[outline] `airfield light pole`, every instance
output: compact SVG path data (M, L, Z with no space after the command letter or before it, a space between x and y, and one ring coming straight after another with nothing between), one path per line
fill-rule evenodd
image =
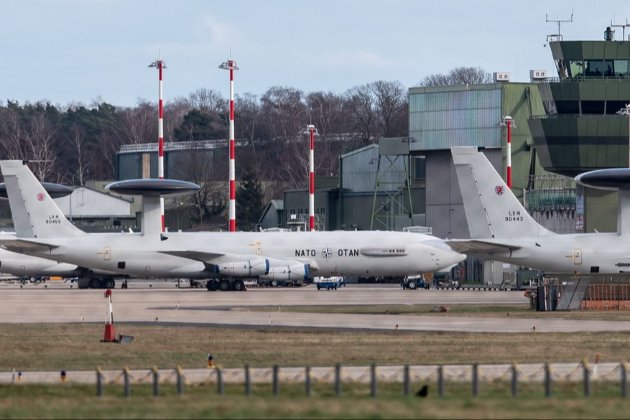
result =
M511 116L504 116L500 124L507 127L507 135L506 158L506 183L508 188L511 189L512 187L512 177L511 146L511 132L513 121Z
M159 77L159 89L158 112L158 179L164 179L164 148L163 125L163 71L166 67L164 61L160 59L158 59L149 65L150 68L157 68ZM160 197L161 215L161 231L165 233L164 197Z
M315 199L314 200L315 192L315 177L314 158L314 154L315 136L318 135L314 125L309 124L306 131L309 135L309 204L309 230L314 232L315 228L315 215L314 211Z
M616 112L619 115L623 115L627 117L628 121L628 129L629 137L628 141L629 149L629 168L630 166L630 103L625 105L625 107Z
M234 121L234 70L238 70L235 60L228 60L220 65L219 68L229 70L230 85L229 90L230 97L229 104L229 231L232 232L236 231L236 210L235 203L236 193L235 170L235 144Z

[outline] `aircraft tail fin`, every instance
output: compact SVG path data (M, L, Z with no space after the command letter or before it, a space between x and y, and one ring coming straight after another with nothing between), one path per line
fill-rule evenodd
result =
M11 210L17 237L32 238L44 238L78 236L86 234L70 223L46 190L23 161L17 160L0 161L0 168L4 177Z
M486 157L474 147L452 147L451 151L463 200L466 217L472 239L487 238L516 238L522 236L544 236L553 234L534 220L511 191Z

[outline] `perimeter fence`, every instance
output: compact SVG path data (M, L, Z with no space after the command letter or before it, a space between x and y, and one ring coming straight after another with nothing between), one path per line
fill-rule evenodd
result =
M628 367L627 363L590 363L585 360L579 363L485 364L455 365L425 365L379 366L372 364L368 366L343 366L339 364L329 367L282 367L275 365L269 368L253 368L246 364L243 368L228 368L214 367L203 369L176 369L112 370L44 372L0 372L0 384L19 386L23 384L63 384L67 383L96 385L96 396L104 396L106 387L122 386L126 397L131 397L132 385L151 385L153 396L159 396L162 385L175 386L177 394L183 394L187 385L201 385L214 386L217 394L225 394L225 385L241 385L244 395L252 395L252 385L270 385L272 395L278 395L281 391L281 385L303 384L305 396L313 395L313 385L330 385L336 396L342 396L344 386L355 384L369 385L370 396L377 397L379 384L401 384L401 393L405 396L410 395L412 385L435 385L439 397L445 396L448 384L470 383L471 396L477 397L483 384L500 384L509 388L513 397L519 396L519 384L542 384L545 397L552 397L553 384L582 383L584 397L591 395L593 382L618 384L620 397L628 397L627 379Z

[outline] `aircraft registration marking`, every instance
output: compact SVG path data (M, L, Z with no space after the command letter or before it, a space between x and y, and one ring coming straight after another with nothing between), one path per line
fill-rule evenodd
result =
M509 210L507 216L505 216L505 221L510 222L521 222L525 219L524 218L521 214L520 210Z
M57 214L51 214L47 216L49 217L45 220L46 225L47 224L60 224L62 223L61 220Z

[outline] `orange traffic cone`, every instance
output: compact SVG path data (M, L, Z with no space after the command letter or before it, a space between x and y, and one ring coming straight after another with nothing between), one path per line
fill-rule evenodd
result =
M112 293L111 289L107 289L105 293L105 297L108 298L108 310L109 308L108 319L105 325L104 337L102 342L117 342L114 327L113 313L112 306Z

